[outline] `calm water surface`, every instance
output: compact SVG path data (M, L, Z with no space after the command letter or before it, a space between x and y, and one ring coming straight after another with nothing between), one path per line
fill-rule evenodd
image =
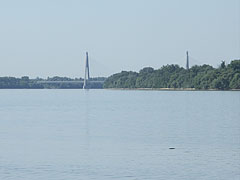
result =
M90 179L105 180L111 179L128 180L186 180L190 179L211 180L240 180L240 92L181 92L159 91L148 91L76 90L0 90L0 180L86 180ZM171 151L170 147L176 148Z

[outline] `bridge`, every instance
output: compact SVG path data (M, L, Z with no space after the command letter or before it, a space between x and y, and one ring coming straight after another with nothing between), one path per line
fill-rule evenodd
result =
M53 81L43 80L37 81L37 84L47 84L51 85L56 84L73 84L78 85L84 89L91 89L93 86L98 87L98 88L103 86L104 81L102 80L93 80L96 78L90 78L89 67L89 63L88 52L86 52L86 58L85 69L85 73L84 80L68 81Z
M55 84L64 83L75 84L84 83L84 80L80 81L49 81L46 80L42 81L37 81L37 84ZM89 83L104 83L104 81L100 81L99 79L99 81L95 81L89 80Z
M63 80L64 81L56 80L43 80L37 81L37 84L50 85L54 85L59 86L63 85L68 86L72 85L76 88L90 89L93 88L102 88L104 83L104 80L95 80L98 78L90 78L89 67L89 61L88 52L86 52L85 70L85 72L84 79L82 80ZM186 55L186 68L188 71L190 67L189 62L189 54L187 50ZM192 57L191 58L192 60Z

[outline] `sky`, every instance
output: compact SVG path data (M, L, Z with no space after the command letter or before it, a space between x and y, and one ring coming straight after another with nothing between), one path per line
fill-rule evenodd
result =
M0 76L12 76L19 77L27 75L32 78L39 77L65 76L70 77L84 77L85 54L88 50L90 65L90 76L108 76L123 70L130 71L138 71L144 67L152 67L156 69L168 64L178 64L185 67L187 49L190 56L190 65L210 64L216 68L224 59L228 64L231 60L240 59L240 0L170 0L20 0L0 0Z

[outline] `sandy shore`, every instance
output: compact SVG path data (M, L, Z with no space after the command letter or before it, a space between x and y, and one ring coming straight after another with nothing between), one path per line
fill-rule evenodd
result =
M210 89L203 89L187 88L106 88L104 89L111 90L143 90L158 91L240 91L240 89L232 89L226 90Z

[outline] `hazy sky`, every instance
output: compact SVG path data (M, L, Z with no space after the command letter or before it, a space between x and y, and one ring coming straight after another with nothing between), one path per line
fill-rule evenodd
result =
M188 49L191 57L189 65L207 63L216 67L223 59L228 63L233 59L240 59L240 0L0 0L0 76L15 76L19 77L25 75L32 77L62 76L79 77L84 75L85 51L89 51L90 61L90 76L107 76L123 70L132 70L137 71L146 66L157 68L167 64L178 64L185 67L185 53Z

